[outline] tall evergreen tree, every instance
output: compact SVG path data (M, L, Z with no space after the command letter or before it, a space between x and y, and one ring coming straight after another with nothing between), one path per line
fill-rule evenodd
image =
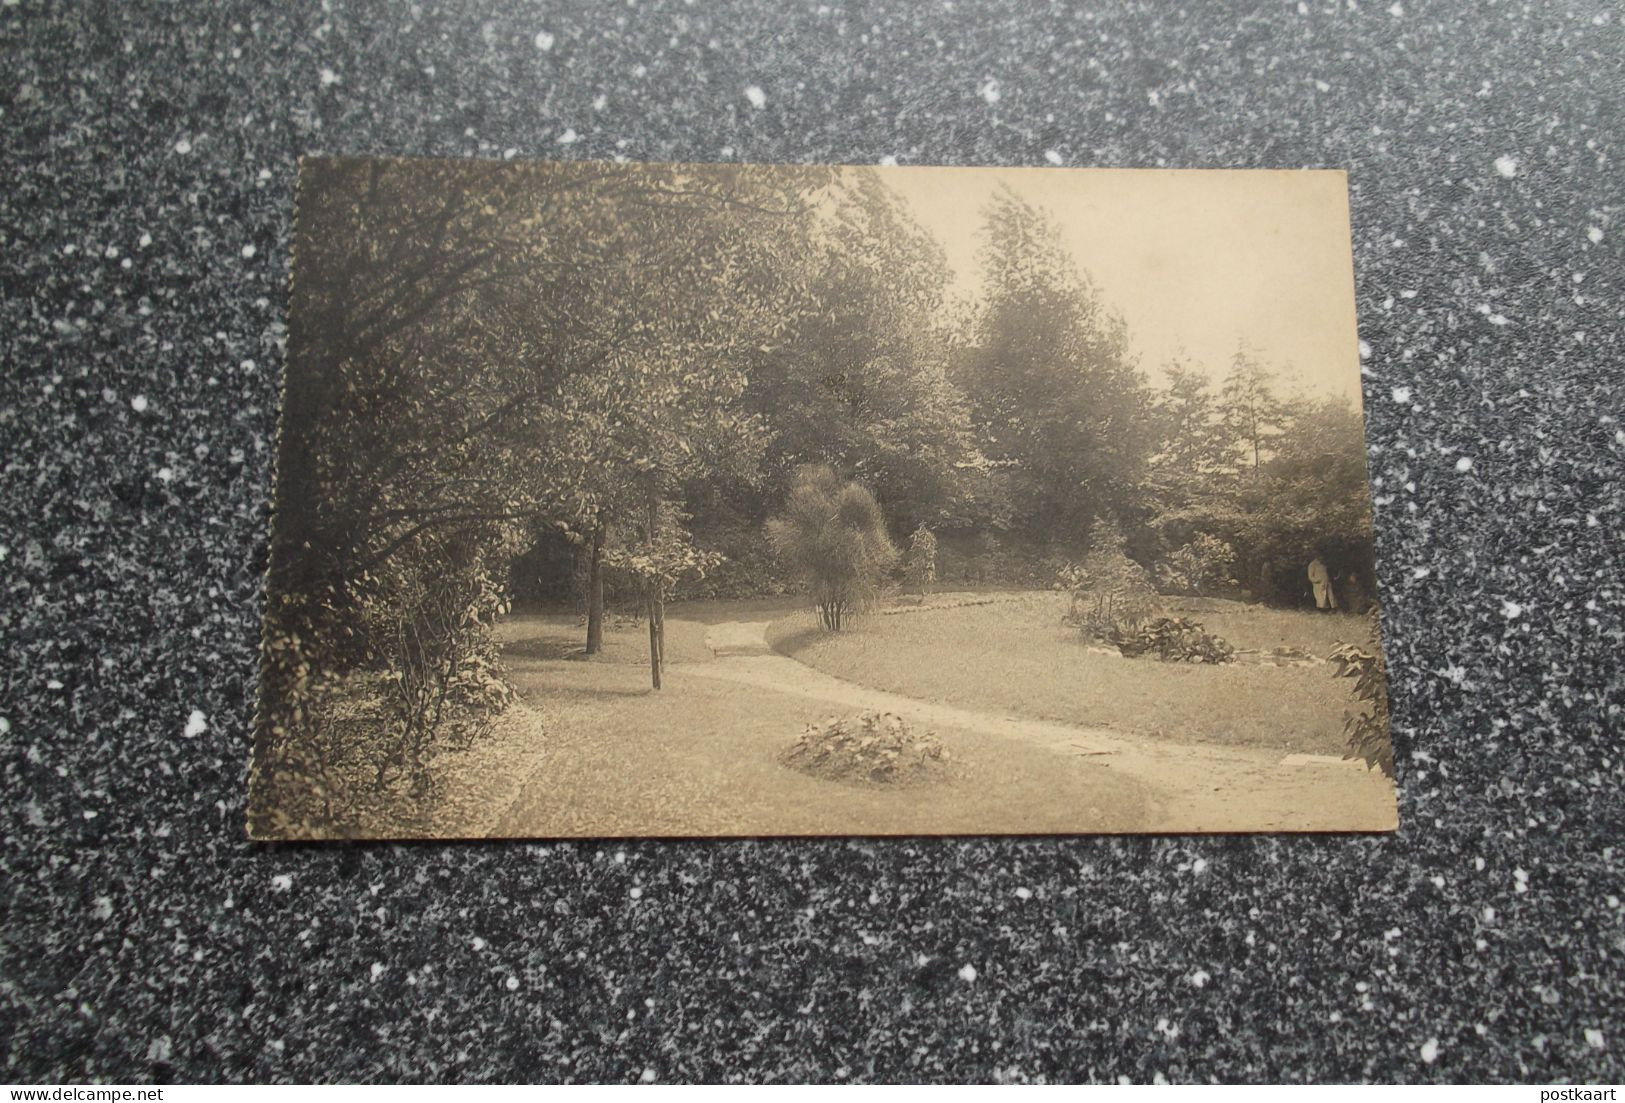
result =
M985 295L958 379L970 400L988 459L1009 471L1016 525L1034 535L1058 535L1075 544L1082 542L1096 517L1124 512L1135 505L1141 476L1155 442L1149 427L1150 402L1145 382L1129 349L1125 324L1105 304L1061 241L1054 219L1007 190L997 195L985 210L985 243L980 256Z
M1242 469L1255 477L1259 473L1269 440L1284 428L1287 410L1274 391L1274 373L1261 358L1244 344L1233 357L1231 369L1222 388L1219 409L1225 431L1232 448L1239 450Z

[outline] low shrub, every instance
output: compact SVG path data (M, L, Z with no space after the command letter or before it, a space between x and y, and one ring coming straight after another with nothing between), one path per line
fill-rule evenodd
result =
M1235 661L1235 648L1223 638L1206 631L1199 622L1182 617L1156 617L1131 630L1115 632L1106 638L1128 657L1152 655L1163 661L1219 664Z
M833 717L809 726L781 757L784 764L801 772L824 779L858 784L903 785L931 780L943 772L950 756L931 732L915 733L903 718L894 714L867 710L855 716Z
M935 535L922 523L911 535L904 562L904 573L906 586L922 595L937 583L938 542Z
M1373 638L1369 646L1346 644L1336 649L1329 658L1337 667L1336 676L1353 679L1356 705L1345 712L1346 758L1362 760L1368 768L1377 767L1389 778L1395 778L1394 752L1392 743L1385 660L1376 638L1376 613L1371 614Z
M1085 640L1110 640L1119 635L1131 635L1139 631L1159 610L1158 595L1145 568L1127 556L1122 532L1114 523L1104 520L1096 523L1092 536L1090 552L1082 564L1067 564L1057 575L1058 587L1069 593L1072 602L1064 622L1078 627Z

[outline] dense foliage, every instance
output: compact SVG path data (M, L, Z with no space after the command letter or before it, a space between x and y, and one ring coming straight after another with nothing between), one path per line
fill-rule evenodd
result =
M1078 628L1085 640L1111 641L1136 635L1156 614L1159 607L1158 596L1147 569L1126 555L1124 536L1118 524L1110 518L1104 518L1094 524L1088 554L1081 564L1064 566L1057 581L1071 595L1067 622Z
M938 542L935 535L923 523L910 534L905 560L905 580L909 588L922 595L936 585L937 579Z
M1320 554L1346 606L1363 606L1374 591L1361 419L1350 405L1288 397L1263 353L1241 345L1221 382L1187 359L1167 366L1154 387L1132 349L1131 336L1044 211L1005 191L986 204L975 293L957 293L943 249L875 170L447 162L313 160L302 168L283 434L279 449L252 815L282 807L326 808L345 786L417 784L439 745L476 734L510 699L491 642L492 621L515 592L581 603L584 651L599 650L607 608L648 619L651 683L660 684L665 602L687 596L757 596L804 587L832 631L876 599L901 561L904 585L1061 585L1072 592L1073 621L1091 638L1138 633L1157 615L1157 589L1194 595L1243 589L1257 599L1300 603L1308 593L1302 567ZM386 732L358 756L314 738L363 684Z
M1377 641L1378 628L1376 617L1373 613L1370 619L1372 638L1368 645L1347 644L1334 651L1331 657L1339 677L1352 679L1355 704L1347 711L1344 730L1347 741L1346 757L1364 762L1368 768L1378 768L1389 778L1395 777L1394 751L1392 741L1385 658Z
M782 515L769 522L766 534L792 572L802 581L825 629L839 632L853 616L873 606L881 594L891 568L898 558L898 551L887 534L885 520L873 493L859 484L842 480L830 467L809 465L799 470Z
M793 768L812 775L836 781L882 785L905 785L934 779L944 773L951 756L931 731L917 731L902 716L868 710L853 716L830 717L820 723L810 724L784 754L783 761Z
M1127 657L1153 656L1163 661L1216 664L1234 661L1235 649L1227 640L1205 630L1201 623L1187 618L1158 616L1131 628L1114 632L1107 639Z

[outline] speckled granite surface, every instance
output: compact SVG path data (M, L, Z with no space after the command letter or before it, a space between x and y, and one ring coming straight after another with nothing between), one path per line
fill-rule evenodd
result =
M1625 875L1622 517L1625 447L1624 20L1611 0L1546 5L1313 2L1243 5L828 4L59 4L6 0L0 10L0 433L1 675L0 1079L1117 1079L1621 1079L1625 1074ZM1350 169L1380 551L1403 770L1397 837L273 847L243 842L242 803L295 161L305 151L456 155L1167 166L1340 166Z

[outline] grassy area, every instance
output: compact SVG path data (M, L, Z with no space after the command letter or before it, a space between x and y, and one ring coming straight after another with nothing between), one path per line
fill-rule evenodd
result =
M1293 752L1342 754L1344 710L1351 700L1347 682L1334 678L1332 666L1189 665L1127 659L1085 650L1075 631L1060 624L1067 600L1059 593L1033 592L994 603L871 616L836 635L819 631L810 614L796 612L774 621L767 635L774 648L827 673L881 689L947 703L1182 741L1258 746ZM1175 605L1168 611L1191 616L1240 648L1296 647L1324 657L1340 642L1364 639L1366 628L1361 618L1206 600Z
M556 612L525 612L505 618L497 625L496 637L510 660L563 659L618 665L648 665L647 621L615 612L606 615L603 651L591 659L584 655L586 629L584 617ZM775 598L680 602L667 605L665 645L667 664L701 661L713 657L703 638L709 626L732 620L771 620L804 607L804 601L783 597Z
M1045 748L969 731L937 729L935 734L952 755L952 771L944 780L901 790L831 781L805 775L782 764L780 757L808 725L841 710L771 690L707 679L683 668L677 651L712 657L702 643L707 623L736 619L764 619L789 607L782 601L775 604L718 602L668 610L668 669L661 693L648 689L646 628L621 621L608 625L602 658L589 662L567 656L580 647L578 624L569 616L526 616L507 619L500 632L510 676L540 721L530 736L541 751L528 784L499 827L502 834L542 836L661 835L1030 833L1133 830L1144 818L1144 794L1097 759L1059 755Z

